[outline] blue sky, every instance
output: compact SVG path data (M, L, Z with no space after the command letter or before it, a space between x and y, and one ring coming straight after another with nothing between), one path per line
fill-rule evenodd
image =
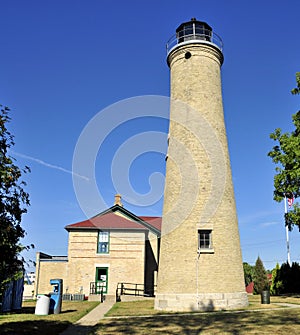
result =
M0 67L0 102L12 108L10 130L15 136L16 143L12 153L20 166L30 165L32 172L24 178L28 184L26 190L30 193L31 205L22 223L28 234L24 243L35 243L35 251L27 253L26 258L34 258L36 250L57 255L67 255L67 233L63 228L68 224L83 220L87 217L78 203L72 181L72 163L75 147L81 133L90 120L102 110L125 99L147 95L169 96L169 71L166 61L165 45L179 24L193 17L208 23L223 39L225 60L222 67L223 99L240 231L243 260L253 265L259 255L268 269L286 260L285 228L283 222L284 205L273 202L273 185L274 165L266 155L273 145L268 135L279 126L285 131L292 130L291 115L299 109L299 97L290 95L290 91L295 85L295 73L299 71L300 47L298 35L298 16L300 5L298 0L277 1L261 0L244 1L240 0L182 1L150 0L80 1L74 0L30 1L12 0L1 2L0 38L1 42ZM112 157L121 144L133 135L146 131L167 132L166 120L140 119L114 130L104 141L96 161L96 181L101 195L108 206L113 204L116 189L110 177ZM156 172L164 174L164 142L160 152L150 152L137 158L129 171L129 179L137 193L149 193L149 176ZM125 207L141 215L161 215L162 204L162 199L150 207L136 206L130 201L124 203ZM296 228L290 235L292 261L300 261L299 233ZM126 178L126 170L121 167L118 172Z

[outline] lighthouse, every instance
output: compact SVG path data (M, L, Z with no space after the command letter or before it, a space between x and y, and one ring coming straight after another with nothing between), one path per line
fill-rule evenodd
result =
M179 25L174 36L167 43L167 63L170 69L170 118L164 199L162 222L162 229L155 309L169 311L214 310L243 307L249 305L245 289L242 259L234 193L223 110L221 79L221 68L223 61L223 44L221 39L208 24L194 18Z

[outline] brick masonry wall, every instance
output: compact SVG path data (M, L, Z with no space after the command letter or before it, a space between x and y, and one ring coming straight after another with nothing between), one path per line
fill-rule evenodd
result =
M108 254L97 254L97 231L92 232L69 232L69 277L73 279L69 289L76 290L76 287L83 286L85 292L89 292L89 283L95 281L96 271L97 267L108 267L108 294L115 294L117 283L127 281L137 283L143 283L144 263L144 245L145 235L141 232L130 233L120 232L110 232L110 246ZM136 270L132 271L133 266Z
M39 273L36 279L35 292L36 296L38 294L48 294L48 293L53 291L53 287L50 283L50 279L63 279L63 287L65 288L68 283L67 277L68 263L66 262L57 262L41 261L39 267Z
M40 262L39 278L36 279L39 281L38 289L39 293L47 293L51 291L51 286L49 282L51 278L62 278L64 282L64 293L67 286L69 294L80 293L82 286L82 293L89 295L90 282L95 282L96 270L97 267L108 267L108 294L114 295L118 282L144 283L145 242L145 233L140 231L131 232L113 231L110 234L110 246L108 254L101 254L97 253L98 231L73 231L69 233L68 258L68 262L54 262L44 261Z
M173 310L182 310L182 303L175 303L174 295L186 294L195 302L196 294L219 293L231 294L240 293L242 304L246 305L241 251L230 165L223 112L220 67L223 58L221 52L208 45L191 43L177 48L168 56L171 72L171 103L168 157L166 169L166 178L162 230L162 237L158 279L158 293L155 304L158 309L172 309L171 305L176 305ZM200 229L212 229L213 249L212 253L202 253L198 260L198 231ZM212 193L219 199L217 204L210 204ZM190 59L185 57L188 51L191 55ZM186 211L186 217L181 215Z

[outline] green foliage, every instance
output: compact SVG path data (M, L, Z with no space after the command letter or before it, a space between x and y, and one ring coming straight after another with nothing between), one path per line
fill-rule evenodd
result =
M278 263L277 263L275 268L272 271L272 281L271 285L270 290L271 295L278 295L282 292L283 286L282 280L280 278L280 267Z
M298 72L297 71L296 76L297 87L291 90L291 93L295 95L296 94L300 94L300 72Z
M253 274L254 270L253 266L252 266L246 262L244 262L243 265L244 272L245 286L248 286L253 280Z
M24 258L20 257L20 252L34 246L23 246L19 240L25 236L25 232L21 225L21 219L23 214L27 212L26 208L29 204L29 195L23 189L25 182L20 180L22 173L28 172L30 168L21 169L14 163L14 159L8 154L9 150L14 144L13 137L7 128L7 124L10 120L8 113L10 109L1 106L0 117L0 242L0 296L7 282L17 278L23 271Z
M285 197L289 198L294 197L296 200L300 195L300 111L299 111L291 117L294 125L294 130L289 133L282 133L281 129L277 128L274 132L270 134L270 138L277 143L268 154L268 155L276 165L275 169L276 173L274 177L274 201L281 202ZM299 205L295 202L289 212L285 214L285 223L291 231L293 226L298 226L300 231L300 210ZM300 72L296 72L297 88L291 90L293 94L300 94Z
M288 211L288 213L285 213L285 222L288 227L289 230L292 230L293 225L298 226L299 232L300 230L300 207L298 203L294 203L293 205L293 209Z
M255 294L261 294L261 292L265 290L269 290L269 282L267 276L267 274L262 261L261 261L260 257L258 257L255 264L253 271L254 293Z
M300 264L293 262L291 267L288 262L282 264L280 269L278 263L272 273L272 277L271 294L274 295L286 294L295 293L300 293Z
M300 287L299 283L300 277L300 268L298 263L293 262L291 267L288 262L284 263L283 263L280 269L280 280L282 281L283 285L282 289L280 293L300 293Z
M272 150L268 154L272 159L275 164L280 165L275 168L277 173L274 178L274 200L279 202L283 200L285 196L289 197L293 194L296 199L300 194L300 120L300 111L293 115L293 122L295 126L295 130L290 133L282 133L280 129L276 129L275 132L270 135L270 138L278 142L278 145L274 146Z

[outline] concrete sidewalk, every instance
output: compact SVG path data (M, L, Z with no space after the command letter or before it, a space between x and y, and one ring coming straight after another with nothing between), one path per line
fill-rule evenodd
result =
M60 335L85 335L89 333L93 326L95 326L104 316L112 307L115 303L115 297L113 296L106 296L106 297L105 301L97 306L74 324L68 327L64 332L60 333Z

